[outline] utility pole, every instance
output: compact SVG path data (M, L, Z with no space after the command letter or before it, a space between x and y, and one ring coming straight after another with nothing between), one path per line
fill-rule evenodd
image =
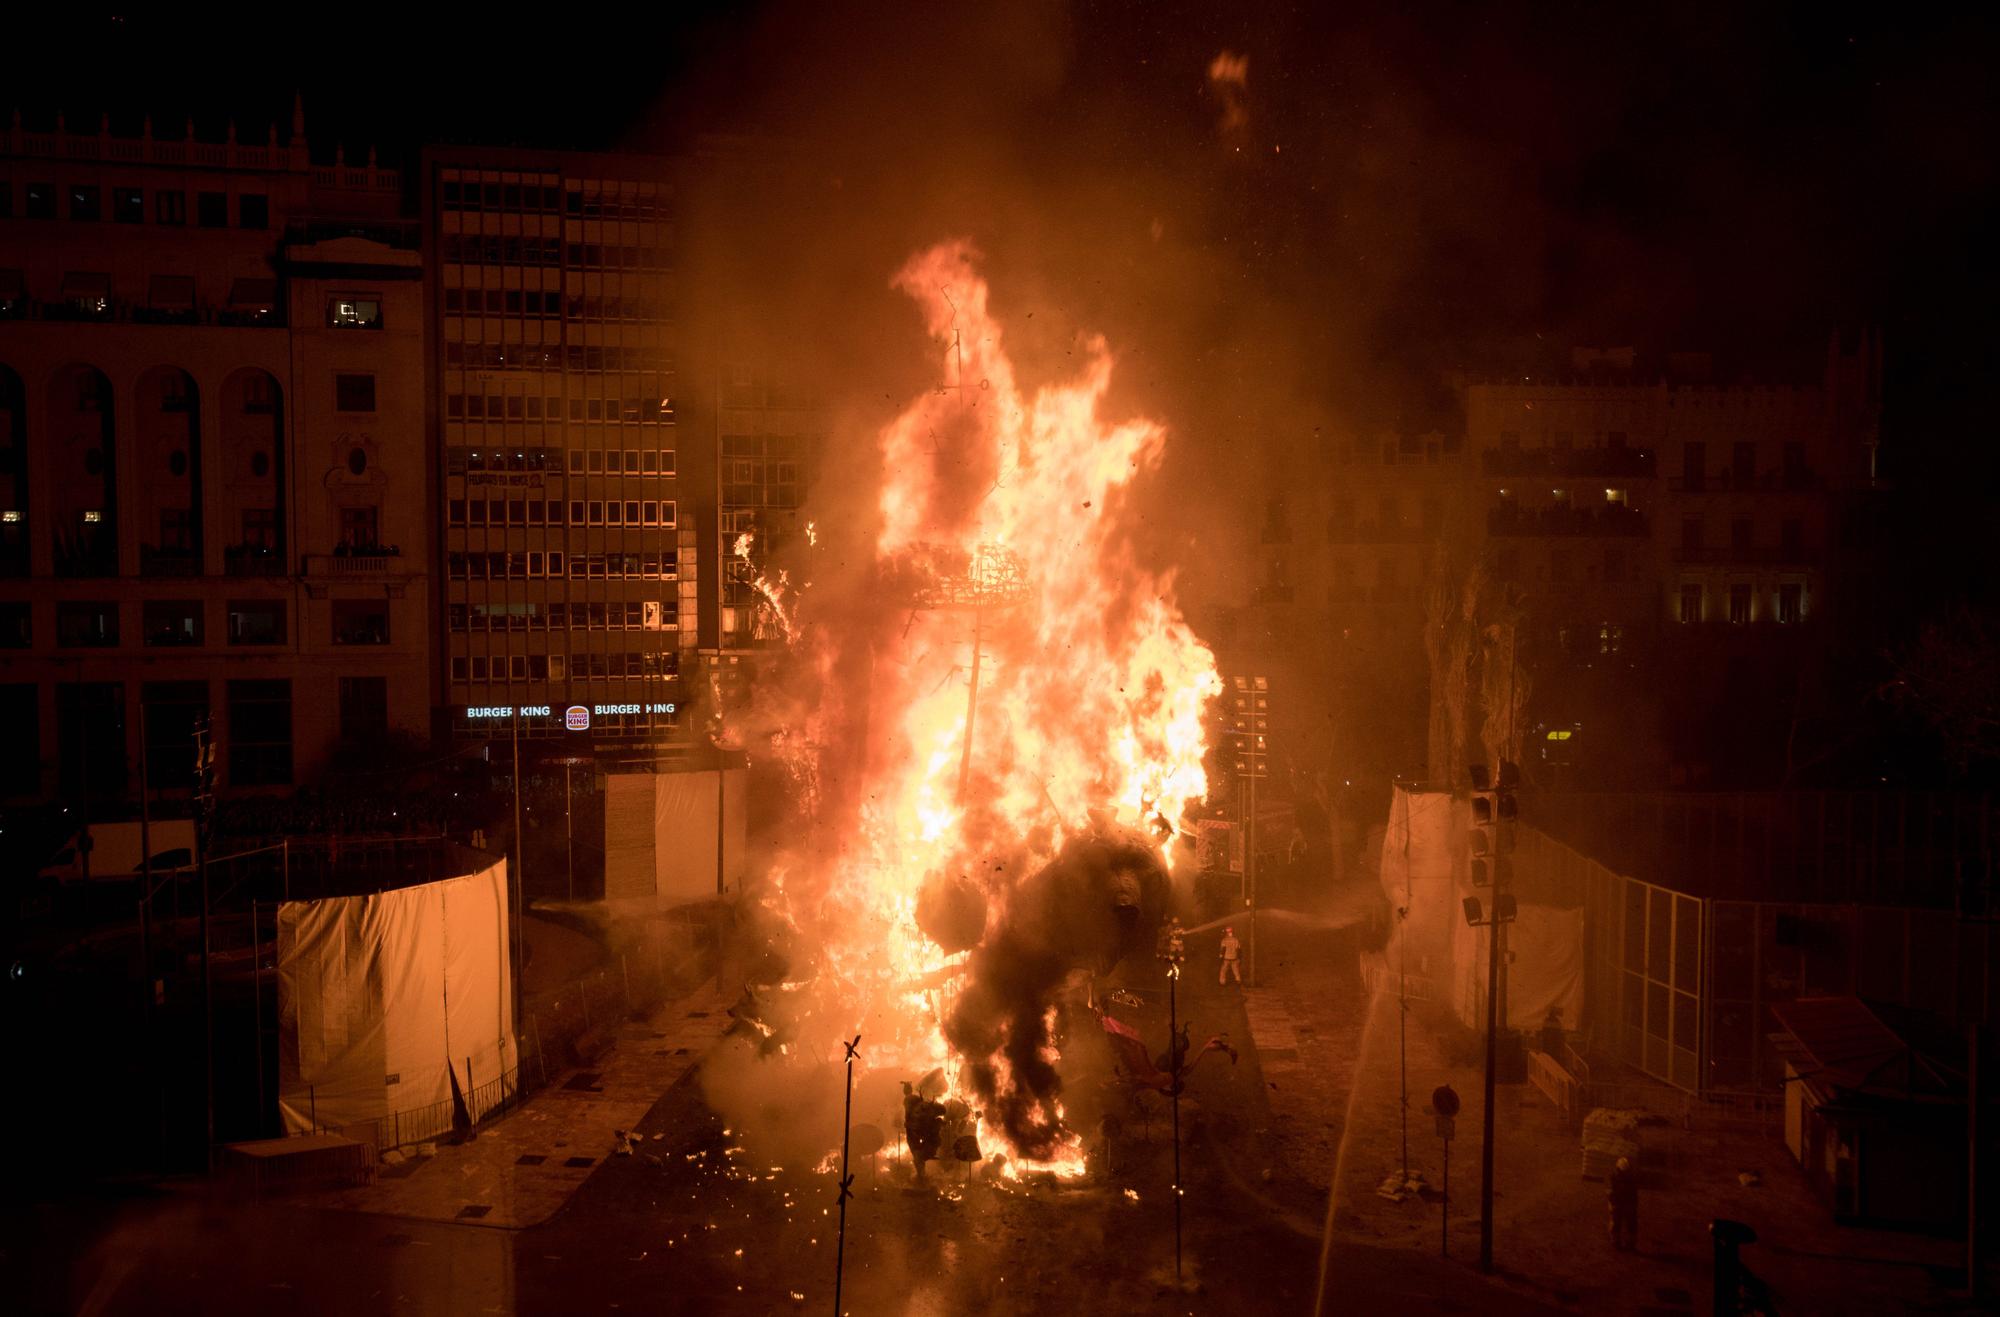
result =
M517 1001L522 990L521 978L525 881L525 839L522 823L522 788L519 731L522 707L516 703L513 707L511 720L512 734L513 819L515 863L515 887L512 926L514 991Z
M1492 1272L1492 1210L1496 1116L1497 1041L1499 1028L1499 966L1503 925L1515 917L1516 899L1504 890L1506 874L1501 855L1512 848L1512 827L1518 811L1512 791L1517 775L1513 764L1503 761L1491 776L1486 765L1473 765L1472 777L1469 875L1473 885L1491 888L1491 914L1484 912L1479 896L1464 897L1463 906L1468 925L1488 928L1485 1065L1482 1114L1480 1268L1486 1274Z
M574 903L574 853L572 811L572 786L571 781L572 759L566 755L564 763L565 769L565 830L566 852L566 884L568 901Z
M1250 986L1257 986L1256 782L1268 774L1268 682L1264 676L1237 676L1233 681L1230 734L1235 770L1240 782L1240 811L1245 840L1243 898L1249 911L1249 936L1247 940L1246 957Z
M1181 1178L1179 1100L1181 1095L1184 1052L1180 1045L1177 1016L1177 986L1184 960L1184 942L1176 920L1165 930L1159 958L1165 962L1169 989L1170 1021L1169 1044L1167 1049L1169 1088L1173 1127L1173 1192L1175 1235L1175 1273L1177 1286L1181 1283L1183 1262L1182 1185Z
M209 717L203 716L194 723L195 844L200 890L201 992L202 996L205 1114L205 1165L208 1173L213 1174L215 1131L215 1099L213 1001L210 912L209 858L213 811L214 751Z

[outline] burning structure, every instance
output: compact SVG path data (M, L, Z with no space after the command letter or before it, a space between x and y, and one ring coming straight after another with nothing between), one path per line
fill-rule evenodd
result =
M892 1107L897 1084L920 1075L979 1110L979 1135L1003 1142L1013 1164L1081 1170L1080 1141L1064 1122L1058 1042L1061 989L1078 972L1104 972L1142 946L1167 908L1172 845L1185 807L1204 796L1204 707L1220 691L1212 656L1180 615L1171 577L1142 564L1134 547L1132 485L1159 462L1166 433L1147 420L1108 421L1099 413L1113 370L1106 344L1089 340L1077 378L1030 391L1018 383L971 247L949 242L916 255L894 281L919 306L942 363L939 380L880 431L881 484L872 544L848 553L849 582L812 562L759 586L791 647L789 671L731 734L782 759L796 791L800 825L757 897L772 947L755 1066L824 1067L831 1076L836 1039L863 1036L856 1112ZM800 1087L765 1074L754 1086L763 1094Z

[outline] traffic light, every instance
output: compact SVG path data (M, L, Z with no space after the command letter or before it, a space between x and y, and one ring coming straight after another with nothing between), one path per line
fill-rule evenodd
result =
M1507 856L1514 848L1514 826L1518 816L1518 805L1513 789L1518 784L1518 771L1512 763L1502 761L1497 775L1489 773L1486 765L1473 765L1470 769L1473 790L1470 797L1471 821L1468 837L1469 871L1472 884L1476 886L1504 885L1510 876Z
M1233 682L1229 737L1235 774L1240 777L1262 778L1267 776L1268 684L1265 677L1236 677Z

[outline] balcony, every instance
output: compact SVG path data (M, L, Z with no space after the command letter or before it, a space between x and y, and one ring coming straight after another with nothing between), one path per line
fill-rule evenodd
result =
M1648 450L1612 447L1589 447L1577 449L1537 448L1526 449L1504 448L1482 452L1482 470L1488 477L1611 478L1651 478L1655 473L1655 455Z
M347 580L378 580L386 577L406 575L409 571L398 549L375 548L364 551L340 551L330 554L309 554L304 557L305 575L309 578L327 578Z
M140 545L140 574L149 577L193 577L201 574L201 564L198 554L191 548L160 548L150 545Z
M1813 566L1818 564L1823 556L1819 550L1801 546L1786 546L1707 547L1682 546L1675 552L1676 561L1683 564L1708 564L1782 566Z
M224 551L225 574L234 577L276 577L284 575L284 558L275 547L243 544L226 547Z
M1327 541L1332 544L1390 544L1423 542L1437 534L1432 528L1423 525L1365 519L1357 522L1330 522L1327 529Z
M1522 507L1509 502L1490 508L1488 514L1488 535L1495 537L1575 536L1640 538L1649 534L1649 520L1643 512L1616 504L1587 507L1556 505L1537 508Z
M1796 468L1788 470L1769 470L1752 474L1726 470L1712 475L1684 475L1670 479L1670 489L1677 493L1781 492L1804 493L1822 492L1827 488L1824 476L1811 468Z

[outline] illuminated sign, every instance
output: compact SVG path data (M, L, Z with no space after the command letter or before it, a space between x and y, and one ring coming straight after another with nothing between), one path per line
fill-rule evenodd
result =
M1555 729L1546 733L1546 740L1553 742L1564 742L1572 739L1573 731L1569 729Z
M677 704L669 702L627 703L568 706L559 713L550 704L516 706L504 705L465 706L463 714L468 721L495 721L519 718L539 719L560 716L565 727L572 731L586 731L591 728L593 718L628 716L674 716L677 712Z

